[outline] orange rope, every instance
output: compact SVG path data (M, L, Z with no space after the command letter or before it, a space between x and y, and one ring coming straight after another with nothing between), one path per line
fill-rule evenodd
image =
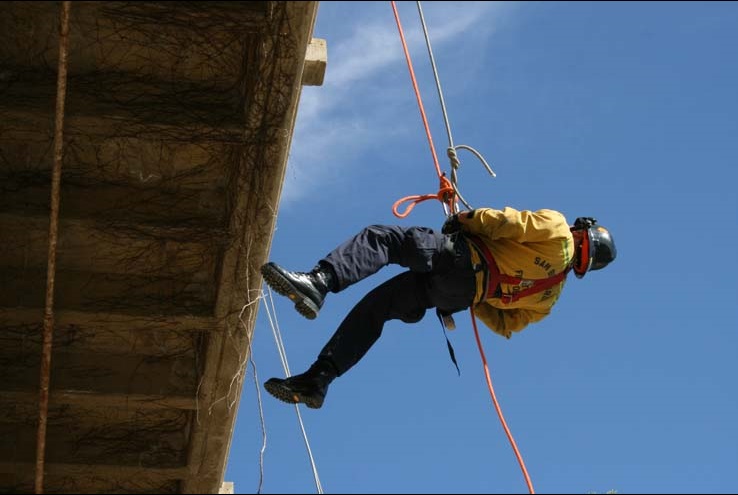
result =
M406 217L412 210L416 204L429 199L436 199L448 205L450 212L455 212L455 191L451 183L441 171L421 98L399 16L395 2L391 3L398 28L415 93L436 169L440 182L440 187L438 193L432 194L408 196L397 201L393 206L393 213L400 218ZM535 493L528 473L525 464L510 430L506 422L494 390L485 354L479 336L474 309L470 308L471 318L477 343L483 363L488 388L495 408L501 423L515 454L524 476L530 493ZM398 212L399 205L407 201L412 201L403 213Z
M449 206L449 212L455 212L454 195L454 190L451 184L445 176L441 169L435 149L429 125L427 119L414 71L395 1L391 3L409 71L424 126L437 175L440 181L440 186L439 190L436 194L416 195L403 198L395 203L393 207L393 212L397 217L402 218L406 217L412 210L417 203L430 199L437 199ZM399 213L397 209L401 203L407 201L413 201L408 207L404 213Z
M443 203L450 204L449 201L452 201L453 195L455 191L449 180L442 174L439 179L440 179L439 191L435 194L417 195L413 195L405 197L395 202L393 206L393 214L399 218L406 218L413 209L416 204L431 199L437 199ZM408 201L412 201L406 208L404 212L401 213L397 211L401 204Z
M476 319L473 308L470 308L471 317L475 334L476 341L481 354L487 383L493 403L501 423L515 454L524 476L530 493L534 494L535 492L524 462L509 428L506 422L494 390L485 354L480 339Z

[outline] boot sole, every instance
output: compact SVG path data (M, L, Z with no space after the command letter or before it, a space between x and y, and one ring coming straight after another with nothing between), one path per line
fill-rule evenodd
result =
M307 397L297 392L292 391L289 387L285 386L282 382L277 379L271 379L264 383L264 388L274 397L286 403L292 404L303 403L309 408L318 409L322 406L324 400L317 399L313 397Z
M312 300L305 296L288 280L284 277L269 263L261 266L261 272L266 283L279 294L287 297L295 303L296 310L304 317L311 320L317 317L319 309Z

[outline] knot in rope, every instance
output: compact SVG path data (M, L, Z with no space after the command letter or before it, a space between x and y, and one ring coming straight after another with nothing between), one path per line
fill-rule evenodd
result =
M452 168L452 173L459 169L460 164L455 147L448 147L447 150L447 155L450 161L450 164Z
M450 211L454 211L454 200L456 193L455 189L444 173L439 176L439 188L438 192L434 194L416 195L407 196L395 202L393 206L393 214L399 218L406 218L411 212L417 203L432 199L436 199L446 205ZM401 204L410 201L404 212L399 212L398 210Z

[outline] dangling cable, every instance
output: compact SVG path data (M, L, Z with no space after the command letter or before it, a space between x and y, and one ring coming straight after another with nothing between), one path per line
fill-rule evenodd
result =
M271 312L268 304L264 304L278 351L285 373L287 377L291 376L284 346L276 316L276 311L271 290L269 289L268 294L271 307ZM324 494L310 445L304 424L298 404L295 404L295 409L311 466L312 471L318 494Z
M253 355L253 334L250 336L247 350L248 354L248 361L251 365L253 370L253 377L257 400L262 438L262 444L259 456L259 480L256 493L260 495L263 484L264 476L264 455L267 444L266 428L262 401L257 368ZM243 306L239 316L239 320L243 328L247 335L249 334L249 325L243 319L243 314L247 308L252 304L250 302Z
M260 384L257 370L255 362L253 359L253 354L251 351L249 358L253 371L254 383L256 391L262 436L262 446L259 455L259 480L256 493L260 495L263 484L264 474L264 456L267 443L267 439L263 409L261 395Z

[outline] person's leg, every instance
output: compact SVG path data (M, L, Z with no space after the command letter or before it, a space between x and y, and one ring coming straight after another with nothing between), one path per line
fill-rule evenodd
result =
M388 264L396 264L418 273L426 273L432 271L434 260L438 259L445 247L446 236L429 228L378 225L367 227L332 251L320 261L319 265L331 267L336 277L333 292L338 292L357 282L362 280L375 273Z
M385 323L391 320L400 320L406 323L416 323L422 319L427 309L433 307L427 292L428 275L407 271L392 278L372 290L356 304L344 319L320 353L318 359L327 360L334 364L338 376L342 375L357 363L380 337Z
M475 275L466 243L462 240L445 245L446 249L425 257L429 271L425 273L409 271L396 276L371 291L353 307L319 355L319 359L329 360L334 366L338 376L343 374L361 359L381 335L385 322L396 319L409 323L415 323L422 319L427 309L436 307L449 314L466 309L472 304L476 290ZM421 264L419 258L414 265Z
M374 289L353 307L319 355L317 360L305 373L284 379L272 378L265 383L265 388L275 397L289 403L301 402L312 408L322 407L329 384L356 364L380 337L386 321L398 319L411 324L420 321L428 308L437 307L449 313L467 308L473 301L475 289L475 276L465 241L456 242L445 236L438 236L431 231L404 229L404 243L398 248L382 249L382 244L377 244L376 255L368 257L375 260L385 259L412 269L396 276ZM373 268L378 266L375 271L385 264L358 263L355 269L345 261L351 259L350 251L365 241L359 240L340 247L325 259L336 263L336 274L343 269L343 286L337 283L336 291L371 273ZM374 233L366 230L360 234L374 239Z
M318 408L322 406L329 385L336 377L345 373L361 359L381 335L385 322L396 318L408 323L420 321L431 304L426 290L429 275L408 271L394 277L380 285L367 294L349 313L320 353L318 358L307 372L286 379L272 378L265 383L265 387L272 395L285 402L292 403L302 402L312 408Z
M433 266L433 258L438 257L443 250L446 240L445 236L428 228L374 225L366 228L333 250L321 260L311 272L291 272L272 262L263 265L261 270L265 280L270 287L280 294L288 297L293 301L298 312L309 319L314 319L318 314L328 291L337 292L375 273L388 264L397 264L419 273L429 272Z

